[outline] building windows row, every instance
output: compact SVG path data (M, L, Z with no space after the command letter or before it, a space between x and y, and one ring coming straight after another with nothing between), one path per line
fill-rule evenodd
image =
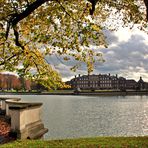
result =
M142 78L137 82L134 80L126 80L126 79L122 77L118 78L114 76L106 75L107 76L101 75L95 76L91 75L93 76L88 75L90 76L85 76L85 78L81 77L77 77L68 82L68 84L69 84L74 87L87 88L107 88L112 89L110 88L117 89L123 88L121 89L128 88L126 89L131 88L135 88L142 87L139 84L141 83L143 87L144 83L146 86L146 88L148 84L144 82L143 82Z

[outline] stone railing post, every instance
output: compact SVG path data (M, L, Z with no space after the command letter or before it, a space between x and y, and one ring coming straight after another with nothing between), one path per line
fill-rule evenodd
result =
M16 132L17 134L17 138L22 139L35 139L43 137L43 135L49 130L45 128L44 129L44 124L42 123L41 116L41 109L42 103L38 103L20 102L15 102L7 101L7 102L9 105L9 112L11 119L11 130Z
M1 110L6 111L7 114L8 112L8 104L5 102L8 100L16 101L20 101L22 99L18 98L7 98L3 97L5 98L0 98L1 106Z
M42 138L45 133L48 132L48 129L44 128L44 124L42 123L41 116L41 109L42 103L32 102L22 102L20 98L0 98L1 105L1 109L4 113L2 114L6 113L6 116L9 116L11 119L11 130L13 134L14 132L18 139L33 139Z

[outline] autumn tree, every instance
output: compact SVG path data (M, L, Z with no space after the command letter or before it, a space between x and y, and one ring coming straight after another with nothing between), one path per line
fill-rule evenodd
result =
M143 27L145 26L148 19L148 13L146 13L148 6L148 1L134 0L60 0L0 0L0 66L0 70L14 71L25 77L30 77L39 81L50 89L55 89L64 85L61 81L60 75L48 62L47 58L54 54L58 57L61 56L65 61L76 60L76 64L70 69L74 71L79 67L82 62L86 63L88 69L88 73L92 72L93 68L93 65L96 61L103 62L102 54L92 49L92 45L97 47L102 46L108 47L103 33L103 29L117 29L118 25L113 27L112 22L112 17L119 22L119 26L139 24Z

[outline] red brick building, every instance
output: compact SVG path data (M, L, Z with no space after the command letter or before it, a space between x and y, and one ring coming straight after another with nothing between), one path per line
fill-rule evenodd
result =
M31 81L29 80L24 80L24 86L22 86L22 82L19 77L16 76L11 74L2 74L1 72L0 77L0 90L22 90L20 89L30 90L31 88Z

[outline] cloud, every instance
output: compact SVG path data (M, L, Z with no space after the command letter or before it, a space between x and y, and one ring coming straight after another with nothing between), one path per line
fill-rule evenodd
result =
M118 40L112 40L112 43L111 41L108 49L102 49L102 53L103 51L106 61L103 65L103 66L97 68L95 72L104 72L108 73L108 72L112 73L116 73L127 78L133 78L137 80L138 80L141 75L145 81L148 81L148 39L147 34L144 34L144 33L137 30L136 31L124 30L122 29L121 31L114 33L113 34L118 37ZM111 46L114 45L115 43L115 46ZM122 33L123 31L123 35Z
M113 32L106 30L104 32L107 38L107 41L109 45L108 48L102 48L98 49L99 53L101 51L106 61L107 62L101 63L96 63L95 65L94 74L105 73L117 74L120 76L126 77L126 78L138 80L140 76L142 76L144 81L148 81L148 35L145 33L141 31L136 28L133 28L133 30L131 30L127 28L120 28L119 30L115 32L116 31ZM55 56L50 56L49 60L51 64L55 66L55 67L61 74L63 78L63 80L68 80L75 76L73 75L83 74L87 74L87 72L86 65L83 63L77 72L73 72L69 69L76 63L73 59L67 62L61 60L63 59L59 58L59 59Z

